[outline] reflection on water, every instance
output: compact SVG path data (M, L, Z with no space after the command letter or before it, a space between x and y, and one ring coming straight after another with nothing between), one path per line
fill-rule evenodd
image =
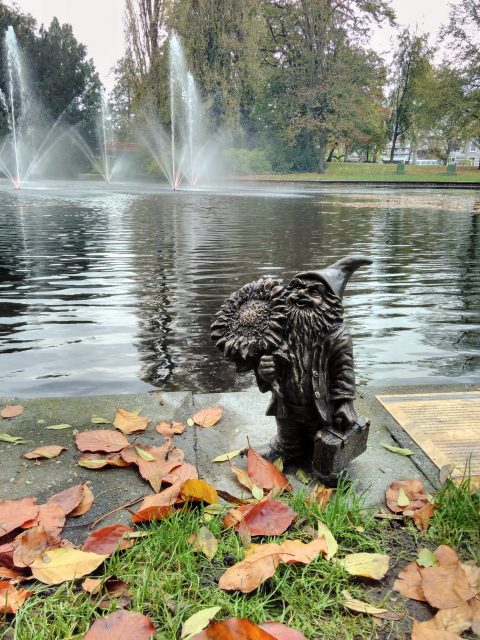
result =
M70 395L135 391L151 387L212 391L244 388L253 385L251 377L238 378L209 341L209 325L216 310L235 288L266 273L288 278L296 271L320 268L351 252L364 253L375 259L372 268L358 270L349 285L345 299L346 317L353 334L359 380L384 383L480 381L480 216L472 213L475 192L342 189L338 191L308 187L280 187L173 192L146 185L133 187L73 184L16 192L4 187L0 192L0 395Z

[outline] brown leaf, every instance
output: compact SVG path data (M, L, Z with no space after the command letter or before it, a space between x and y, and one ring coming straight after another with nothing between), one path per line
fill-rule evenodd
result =
M393 586L393 589L405 597L420 601L426 601L426 600L422 587L422 577L420 573L420 568L415 561L405 566L400 572Z
M121 433L111 430L99 430L91 430L77 433L75 437L78 449L83 452L87 451L94 452L117 452L123 449L129 445L127 438Z
M215 488L203 480L197 479L190 480L183 482L180 489L180 493L183 498L186 499L201 501L211 504L218 502L218 496Z
M7 543L0 545L0 564L2 567L6 567L11 569L13 566L13 559L14 547L11 542L7 542Z
M24 568L31 565L33 561L43 553L49 544L49 537L45 529L41 524L20 534L15 538L14 545L13 562L16 567Z
M145 497L139 508L140 510L155 506L169 506L184 502L184 500L179 497L181 485L182 483L178 482L158 493Z
M243 513L243 521L248 528L251 536L264 535L280 535L286 531L293 521L297 514L285 504L279 501L265 500L247 507ZM238 523L236 529L238 532Z
M0 537L20 527L27 522L35 519L38 514L39 507L36 498L32 497L28 497L18 500L0 500Z
M20 415L24 412L24 407L21 405L6 405L0 412L1 418L6 419L16 417Z
M386 499L388 508L395 513L403 512L406 508L411 511L422 508L427 502L427 498L425 494L423 484L420 480L414 479L396 481L392 483L386 492ZM398 505L399 495L402 495L402 491L407 496L408 500L408 505Z
M159 447L153 447L145 445L129 446L122 450L121 455L128 462L137 464L142 477L150 483L155 492L159 491L164 477L168 475L171 471L182 464L184 459L184 452L169 443L165 443ZM138 454L139 448L154 460L146 460Z
M221 418L223 414L223 409L218 406L207 408L199 411L192 416L194 423L201 427L207 428L215 425Z
M435 623L438 629L460 634L471 627L473 619L473 612L470 604L465 602L459 606L451 609L443 609L437 612L434 618Z
M82 484L84 490L82 499L78 506L71 511L69 515L77 517L83 515L90 510L93 504L94 500L94 495L87 483Z
M259 624L260 628L267 632L277 640L307 640L305 636L299 631L295 629L278 622L267 622L260 625Z
M129 412L118 407L113 424L114 427L126 434L138 433L144 431L147 427L149 420L147 417L141 416L136 413Z
M170 423L165 421L161 421L157 423L155 428L157 432L167 438L172 438L174 435L183 433L185 429L185 424L177 422L172 422Z
M9 581L0 581L0 613L15 614L25 601L32 593L27 591L26 589L21 589L17 590Z
M151 618L140 613L122 610L118 610L102 618L96 620L84 636L84 640L151 640L156 631Z
M180 466L176 467L162 478L162 483L167 483L174 484L178 482L183 482L187 480L194 479L198 479L198 472L195 466L189 463L184 462Z
M24 573L15 569L0 566L0 579L9 579L12 583L18 581L18 582L22 581L25 577Z
M430 525L430 521L434 513L435 509L435 505L429 502L428 502L422 507L414 511L413 518L415 524L420 531L426 531Z
M67 448L59 445L45 445L37 448L30 452L24 454L24 457L28 459L38 459L42 458L51 459L57 457L63 450L67 450Z
M69 488L49 498L46 504L56 504L61 507L66 515L68 515L79 506L83 498L85 485L83 483Z
M433 620L431 620L424 622L419 622L414 619L411 640L461 640L461 638L458 634L447 631L438 630Z
M130 466L130 463L125 461L118 452L107 455L103 455L99 453L87 453L81 456L78 462L78 465L90 469L99 469L107 466L118 467L126 467Z
M450 547L446 545L440 545L433 553L433 554L440 565L444 566L451 565L455 565L459 560L458 556L454 550Z
M31 564L32 574L38 580L46 584L58 584L65 581L80 578L98 568L108 556L70 548L57 548L46 552Z
M254 547L270 547L267 549L256 549L247 557L226 570L220 578L218 585L221 590L237 590L243 593L249 593L254 590L264 582L273 576L281 561L281 549L279 544L272 544L270 545L254 545Z
M275 487L281 489L287 490L291 489L289 482L285 475L280 471L271 463L258 454L254 449L249 447L247 457L247 472L254 484L263 489L271 489Z
M469 605L471 610L472 618L472 623L471 625L472 631L475 635L480 637L480 597L478 594L475 598L469 601Z
M310 494L307 498L307 504L317 504L321 510L326 509L326 508L335 490L334 488L328 488L321 484L317 484L312 490Z
M217 493L220 498L221 498L226 502L237 505L245 505L250 503L246 500L235 496L225 491L217 489Z
M422 589L428 603L432 606L438 609L447 609L456 607L474 597L478 591L471 586L467 575L459 563L447 565L441 565L433 567L420 568L420 572L422 579Z
M297 540L285 540L282 544L272 543L260 545L251 545L247 551L245 559L229 568L221 577L219 581L219 588L226 590L236 590L246 593L251 592L273 575L281 561L290 564L297 563L308 564L318 557L321 553L327 554L327 545L324 538L318 538L307 544Z
M103 555L111 555L117 550L124 550L134 545L133 540L128 540L124 539L124 535L134 531L131 527L121 524L116 524L103 527L91 533L80 549L83 551L91 552Z
M191 638L191 640L275 640L275 636L248 620L237 618L231 618L231 619L216 623L210 625L205 629ZM297 640L294 636L288 640Z
M64 526L66 517L63 508L59 505L54 503L50 504L47 503L39 506L39 510L36 522L40 525L44 527L50 540L50 544L53 544L58 541L58 537Z

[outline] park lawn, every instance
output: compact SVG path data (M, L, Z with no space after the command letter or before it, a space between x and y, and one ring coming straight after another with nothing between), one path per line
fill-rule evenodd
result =
M94 620L122 607L151 616L158 628L154 640L174 640L180 637L182 626L191 615L205 608L216 606L222 607L215 618L221 620L234 616L251 619L255 624L274 619L301 630L309 640L358 640L368 638L399 640L410 637L412 618L429 619L433 611L423 603L404 599L391 590L394 580L405 563L416 560L420 548L433 550L440 544L452 545L463 560L480 562L480 492L474 490L467 479L459 486L448 480L435 495L437 509L426 532L417 531L411 520L403 521L374 518L375 511L367 507L352 485L343 485L333 495L326 509L306 502L306 490L281 496L298 514L292 530L275 539L312 539L309 529L320 520L329 527L339 546L336 558L354 552L372 552L390 555L390 568L386 577L380 581L353 578L334 560L319 558L307 566L282 564L273 577L252 593L226 592L218 588L218 579L228 566L243 558L244 552L238 534L223 527L220 515L206 517L203 508L179 511L174 515L145 527L149 534L130 549L113 555L96 574L101 577L115 576L129 584L131 595L126 602L104 599L100 596L88 596L80 587L81 581L65 583L58 587L34 586L35 594L24 603L7 632L8 621L4 618L3 635L0 618L0 636L19 640L81 639ZM349 612L343 604L345 589L356 598L387 609L401 617L399 621L380 620L369 615ZM212 561L193 549L188 537L205 523L218 540L218 549Z
M261 180L296 181L353 181L424 182L457 182L461 183L466 182L480 183L480 171L473 167L457 167L455 175L447 175L445 166L429 166L405 165L405 175L397 175L397 165L365 163L345 163L336 162L327 164L327 169L324 174L314 173L290 173L284 174L278 173L260 174L248 177L252 179Z

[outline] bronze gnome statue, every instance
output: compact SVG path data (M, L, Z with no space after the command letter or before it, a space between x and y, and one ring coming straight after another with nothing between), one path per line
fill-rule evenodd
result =
M226 300L212 325L212 337L227 358L235 363L239 372L254 370L259 389L263 392L272 391L272 397L266 414L276 416L277 436L267 457L272 460L279 457L287 464L303 467L312 463L315 475L325 484L334 485L351 460L365 451L368 432L368 421L357 415L354 407L355 391L354 361L350 334L343 320L343 294L349 278L361 266L371 264L371 259L361 255L350 255L322 270L299 273L287 284L270 276L245 285Z

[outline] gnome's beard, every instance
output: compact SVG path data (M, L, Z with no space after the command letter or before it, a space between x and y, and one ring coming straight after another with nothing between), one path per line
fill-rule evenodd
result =
M291 402L295 404L308 404L311 400L311 383L312 359L316 347L333 327L341 321L343 308L340 301L332 295L327 295L320 305L301 307L292 302L287 306L287 324L286 331L288 348L291 358L290 379L287 383L287 394Z

